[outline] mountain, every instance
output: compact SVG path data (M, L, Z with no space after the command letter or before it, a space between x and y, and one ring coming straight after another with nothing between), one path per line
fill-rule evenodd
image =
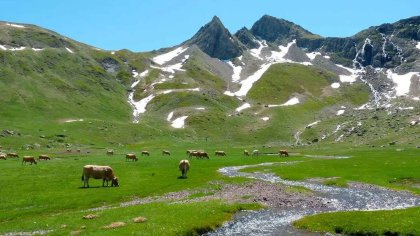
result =
M144 53L135 53L128 50L108 51L95 48L33 25L0 22L0 102L1 128L0 145L19 147L62 147L69 145L94 147L156 142L170 144L182 142L196 145L210 139L213 145L254 145L285 146L322 144L357 145L386 145L391 142L410 144L416 143L419 126L420 69L419 64L418 16L393 23L372 27L346 38L321 37L291 22L265 15L249 29L243 28L233 35L225 28L219 18L215 17L190 39L177 46Z
M191 39L184 43L184 45L196 45L204 52L210 56L223 60L234 58L242 54L245 48L241 44L239 40L226 29L218 17L214 16L211 22L200 28L200 29Z

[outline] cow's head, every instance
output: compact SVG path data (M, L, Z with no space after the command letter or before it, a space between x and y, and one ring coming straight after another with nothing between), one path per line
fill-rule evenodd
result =
M117 177L115 177L110 181L112 181L111 186L111 187L116 186L114 187L119 187L119 182Z

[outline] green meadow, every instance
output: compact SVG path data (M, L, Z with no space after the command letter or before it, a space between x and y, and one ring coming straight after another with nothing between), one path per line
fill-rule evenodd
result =
M339 148L304 148L292 150L289 158L275 156L243 157L243 147L230 147L223 149L228 153L228 157L214 157L213 152L218 149L216 145L202 142L196 146L181 143L164 145L160 143L137 145L130 147L114 148L114 156L106 156L106 148L81 148L80 154L74 151L68 153L63 149L21 151L20 155L38 155L46 152L53 158L49 161L38 161L37 165L21 165L21 158L1 160L2 171L0 177L3 181L0 198L0 234L11 232L33 232L47 230L49 235L79 234L84 235L110 235L123 234L146 235L196 235L214 229L230 219L236 211L247 209L258 209L262 207L255 204L228 203L216 200L181 203L166 201L159 201L123 207L119 203L150 197L162 196L166 194L186 190L195 192L188 198L193 198L211 194L211 190L220 189L220 183L242 183L249 180L241 178L226 178L216 171L223 166L242 165L281 161L302 161L293 165L246 169L245 171L266 171L273 172L286 179L302 179L316 177L336 177L334 181L324 183L344 186L349 181L366 182L400 190L408 190L418 194L419 175L420 162L415 149L406 148L395 152L395 148L354 150ZM414 232L415 226L420 224L418 208L386 212L371 212L331 213L308 217L295 224L299 227L309 230L339 232L350 234L357 232L371 233L384 232ZM102 187L102 181L90 179L90 188L80 188L83 184L81 180L82 167L86 164L111 165L120 180L120 187ZM179 179L178 161L187 158L186 150L203 148L210 153L210 160L192 159L188 179ZM308 158L303 155L350 155L350 159L336 159ZM140 157L138 162L125 161L125 153L135 153ZM376 217L377 213L383 216L376 226L362 217ZM113 229L103 228L114 222L125 222L125 226ZM161 155L162 149L169 149L172 153L171 157ZM133 223L135 217L143 217L147 220L142 223ZM149 150L151 156L140 156L140 150ZM82 219L89 214L94 214L98 218L90 219ZM272 152L274 148L262 148L262 152ZM353 220L351 224L343 223L349 216ZM398 216L400 224L396 225L394 215ZM99 207L107 207L102 210L88 210Z

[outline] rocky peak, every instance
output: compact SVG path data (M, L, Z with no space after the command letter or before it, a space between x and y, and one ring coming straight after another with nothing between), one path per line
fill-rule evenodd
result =
M269 42L277 42L281 43L288 42L293 39L297 39L308 35L317 36L306 30L300 26L293 23L289 21L283 19L279 19L268 15L265 15L260 19L252 26L251 31L253 35Z
M255 41L255 37L252 34L250 30L245 27L243 27L236 33L235 34L236 38L244 45L248 48L252 49L253 48L258 48L259 46L259 44Z
M198 32L189 40L184 43L184 45L196 45L204 52L210 56L223 60L231 59L238 56L242 54L244 47L236 37L232 35L224 26L218 17L214 16L211 22L200 28Z

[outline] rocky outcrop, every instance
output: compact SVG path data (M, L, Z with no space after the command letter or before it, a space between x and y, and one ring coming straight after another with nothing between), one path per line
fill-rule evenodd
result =
M241 29L236 33L235 34L236 38L244 45L248 48L251 49L260 47L259 46L259 45L255 40L255 38L249 30L245 27L244 27Z

